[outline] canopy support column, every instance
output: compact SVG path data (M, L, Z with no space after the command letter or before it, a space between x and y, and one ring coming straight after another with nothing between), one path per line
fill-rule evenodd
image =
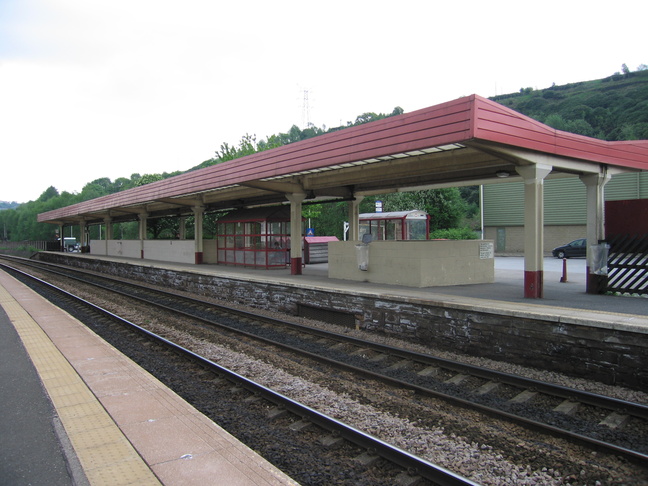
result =
M144 242L147 238L147 224L148 212L143 211L138 214L139 224L139 238L141 246L140 253L141 251L141 258L144 259Z
M193 212L195 221L194 228L195 254L195 264L203 264L203 222L205 206L199 206L201 205L192 207Z
M287 193L286 197L290 202L290 243L291 241L290 255L291 275L302 275L302 203L306 196L306 193Z
M592 273L593 267L591 246L596 244L605 239L604 218L604 186L610 180L611 176L604 168L603 173L595 174L588 174L580 176L580 180L585 184L586 188L587 217L586 224L587 252L587 264L586 271L587 275L586 292L591 294L595 294L599 292L602 275Z
M82 219L79 224L80 230L80 251L85 254L86 250L86 249L89 244L88 235L88 228L85 220L83 219Z
M114 239L113 238L113 232L112 219L111 217L107 217L102 221L104 221L105 229L105 239L106 241Z
M64 224L59 224L59 239L60 243L59 247L59 251L64 251L65 247L64 240L64 231L65 227Z
M543 196L543 184L545 177L552 171L552 166L543 164L534 164L526 166L520 166L515 169L524 178L525 211L524 236L525 273L524 278L524 298L543 298L543 263L544 255L543 240L544 217Z
M180 216L179 221L179 227L178 238L183 241L186 237L186 219L184 216Z
M364 196L355 196L353 200L352 200L347 203L348 207L349 231L348 238L349 241L359 241L359 208L360 204L364 198Z

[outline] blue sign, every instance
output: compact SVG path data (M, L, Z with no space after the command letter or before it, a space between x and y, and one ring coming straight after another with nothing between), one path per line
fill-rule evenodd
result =
M306 236L311 237L311 236L315 236L315 232L314 228L307 228L306 232Z

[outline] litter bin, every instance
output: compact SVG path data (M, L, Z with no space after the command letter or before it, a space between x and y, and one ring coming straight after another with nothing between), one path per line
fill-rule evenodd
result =
M591 245L589 249L589 258L588 262L589 272L587 276L587 288L586 292L589 294L600 294L606 291L608 284L608 270L607 263L609 250L610 246L606 243L599 243L601 244Z
M592 274L608 276L608 271L607 267L608 255L610 246L606 243L600 243L602 244L590 245L590 259L589 266Z
M358 269L362 271L368 271L369 249L369 244L359 244L355 245L356 251L356 257L357 261Z

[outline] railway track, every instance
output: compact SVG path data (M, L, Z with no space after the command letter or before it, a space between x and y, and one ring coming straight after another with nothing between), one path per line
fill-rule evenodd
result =
M635 461L648 462L648 406L482 368L393 347L378 344L297 324L196 299L66 267L28 261L22 263L72 278L155 305L228 330L321 362L427 396L437 398L556 436L587 445L596 449L621 455Z
M268 402L266 417L278 417L288 413L292 417L290 427L297 432L309 425L316 425L322 432L319 442L336 442L342 439L352 444L363 452L353 460L362 466L374 464L378 457L390 464L390 468L399 468L403 471L394 478L395 484L418 484L422 481L426 484L445 486L480 485L459 475L328 416L257 383L148 330L124 319L68 292L14 267L0 263L0 267L4 270L55 301L55 303L73 313L84 317L84 321L93 321L95 327L104 328L102 333L106 334L105 323L110 322L111 329L116 324L129 333L135 333L139 336L130 343L136 348L147 348L147 354L150 349L145 342L152 342L165 349L167 355L161 360L168 364L178 356L193 363L199 371L189 371L190 375L209 373L215 375L217 379L207 379L211 383L225 383L225 387L240 395L241 391L245 391L245 398L235 398L237 414L241 412L240 403L255 404L259 399ZM276 435L272 434L271 440L275 440ZM175 369L177 365L169 365Z

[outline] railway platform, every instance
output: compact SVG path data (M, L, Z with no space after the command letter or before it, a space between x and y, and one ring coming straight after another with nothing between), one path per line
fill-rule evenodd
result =
M0 416L0 483L11 485L187 485L297 485L294 481L237 440L77 321L5 273L0 271L0 406L3 412Z
M292 275L290 268L270 270L236 266L214 265L195 265L142 259L122 258L75 254L64 254L72 258L88 258L180 272L202 274L216 277L265 283L271 282L292 287L303 287L408 300L413 299L482 310L486 308L525 317L545 316L552 315L558 318L597 322L604 326L608 324L624 327L624 322L633 329L648 334L648 298L590 294L586 293L586 260L582 258L568 259L564 269L562 260L548 257L544 259L544 299L524 298L524 258L516 256L497 257L495 261L495 282L491 283L417 288L394 285L332 279L328 277L328 265L324 263L304 266L302 275Z
M0 475L15 474L18 479L36 472L41 457L48 457L52 464L46 470L47 484L180 484L275 485L296 483L227 434L138 367L67 315L0 271L0 366L0 385L3 390L19 390L13 394L1 393L0 404L4 410L14 409L13 416L41 429L32 431L8 414L0 419L0 441L10 438L12 448L3 447ZM295 288L372 295L408 301L428 301L475 310L487 309L520 317L553 316L565 321L586 322L613 329L630 330L643 340L648 333L648 299L586 294L585 289L585 260L569 259L567 282L562 282L562 260L545 259L545 299L527 299L523 297L523 258L501 257L496 259L495 283L446 287L413 288L329 279L326 264L306 265L302 275L291 275L290 270L267 270L211 265L186 265L159 261L66 254L66 258L99 259L177 272L205 274L228 279L277 284ZM20 358L20 339L28 351ZM15 378L19 375L29 376L31 384ZM51 480L60 473L62 483ZM29 367L36 367L30 376ZM39 449L31 448L36 441Z

